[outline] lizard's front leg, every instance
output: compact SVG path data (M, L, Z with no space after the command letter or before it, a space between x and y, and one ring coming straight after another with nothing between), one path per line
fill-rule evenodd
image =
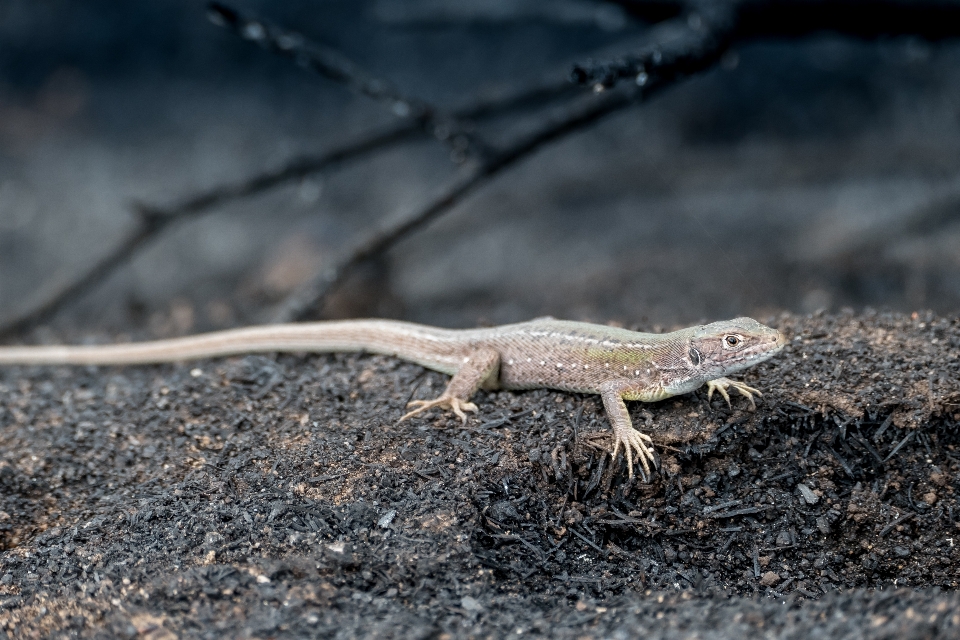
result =
M728 391L728 388L733 388L748 399L753 409L756 408L753 395L763 396L760 391L741 382L735 381L725 377L721 377L714 380L707 381L708 395L708 402L712 399L712 395L716 390L724 399L730 407L731 403Z
M488 348L476 351L465 357L461 366L452 378L443 394L438 398L431 400L416 400L409 403L408 407L412 406L417 407L401 417L400 422L434 407L451 410L465 423L467 419L466 412L478 412L477 406L469 400L480 387L491 378L499 375L500 356L497 351Z
M631 390L618 382L612 382L601 385L600 393L607 415L613 429L615 442L611 457L615 460L621 444L623 445L628 466L629 477L633 478L633 456L635 452L643 468L644 481L648 481L651 473L650 465L658 466L656 455L653 448L651 438L635 429L632 424L623 396Z

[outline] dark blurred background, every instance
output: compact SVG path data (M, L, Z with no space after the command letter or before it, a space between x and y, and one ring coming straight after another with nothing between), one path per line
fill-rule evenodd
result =
M736 316L872 307L957 313L960 300L960 43L908 35L866 39L823 30L795 38L755 38L737 45L715 68L544 148L487 185L429 228L404 241L338 295L327 315L386 315L452 327L522 320L538 315L663 326ZM278 166L298 154L317 153L396 119L384 106L243 41L207 21L205 3L189 0L151 2L0 0L0 322L40 304L113 248L137 223L132 202L166 206L194 193ZM172 228L53 322L62 331L173 334L251 322L381 221L424 201L456 173L448 147L426 137L228 205ZM326 44L413 95L447 106L569 71L573 62L630 48L650 27L617 5L587 0L326 0L322 2L243 2L238 7ZM481 132L495 142L552 112L550 107L483 124Z

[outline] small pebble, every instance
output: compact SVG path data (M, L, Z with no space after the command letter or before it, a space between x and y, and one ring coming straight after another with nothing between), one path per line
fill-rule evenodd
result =
M389 510L379 518L378 522L378 526L385 529L389 527L392 522L397 514L397 510Z
M760 581L761 585L765 586L770 587L774 586L779 583L781 579L779 575L772 571L768 571L762 575Z
M813 490L804 484L800 483L797 487L801 494L805 502L811 505L815 504L819 501L819 497L813 491Z
M475 612L482 611L483 607L479 601L474 598L470 596L464 596L461 600L461 607L466 611L471 612Z

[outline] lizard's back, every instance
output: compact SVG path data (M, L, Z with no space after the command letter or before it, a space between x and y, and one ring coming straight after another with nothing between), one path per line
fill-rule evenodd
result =
M550 388L568 391L597 393L600 384L613 378L646 378L655 374L652 362L660 352L670 347L663 335L639 333L620 328L548 318L542 318L527 322L465 332L463 337L470 343L472 348L492 348L501 355L499 385L507 389Z
M488 328L456 330L391 320L351 320L256 326L164 340L106 345L0 347L0 364L58 364L113 365L169 362L261 352L351 352L364 351L394 356L451 375L457 372L464 360L479 350L494 350L500 355L499 386L510 389L545 387L571 391L596 392L600 379L610 379L612 374L628 377L642 374L636 365L650 359L665 342L662 335L639 333L613 327L545 318Z

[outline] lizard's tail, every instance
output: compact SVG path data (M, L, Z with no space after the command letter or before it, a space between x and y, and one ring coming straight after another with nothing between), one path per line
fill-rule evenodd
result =
M0 347L0 365L38 365L42 364L105 365L162 363L251 353L276 352L351 352L366 351L394 356L442 371L455 371L463 350L463 332L441 329L405 322L385 320L351 320L339 321L255 326L170 339L122 344L71 346L22 346Z

